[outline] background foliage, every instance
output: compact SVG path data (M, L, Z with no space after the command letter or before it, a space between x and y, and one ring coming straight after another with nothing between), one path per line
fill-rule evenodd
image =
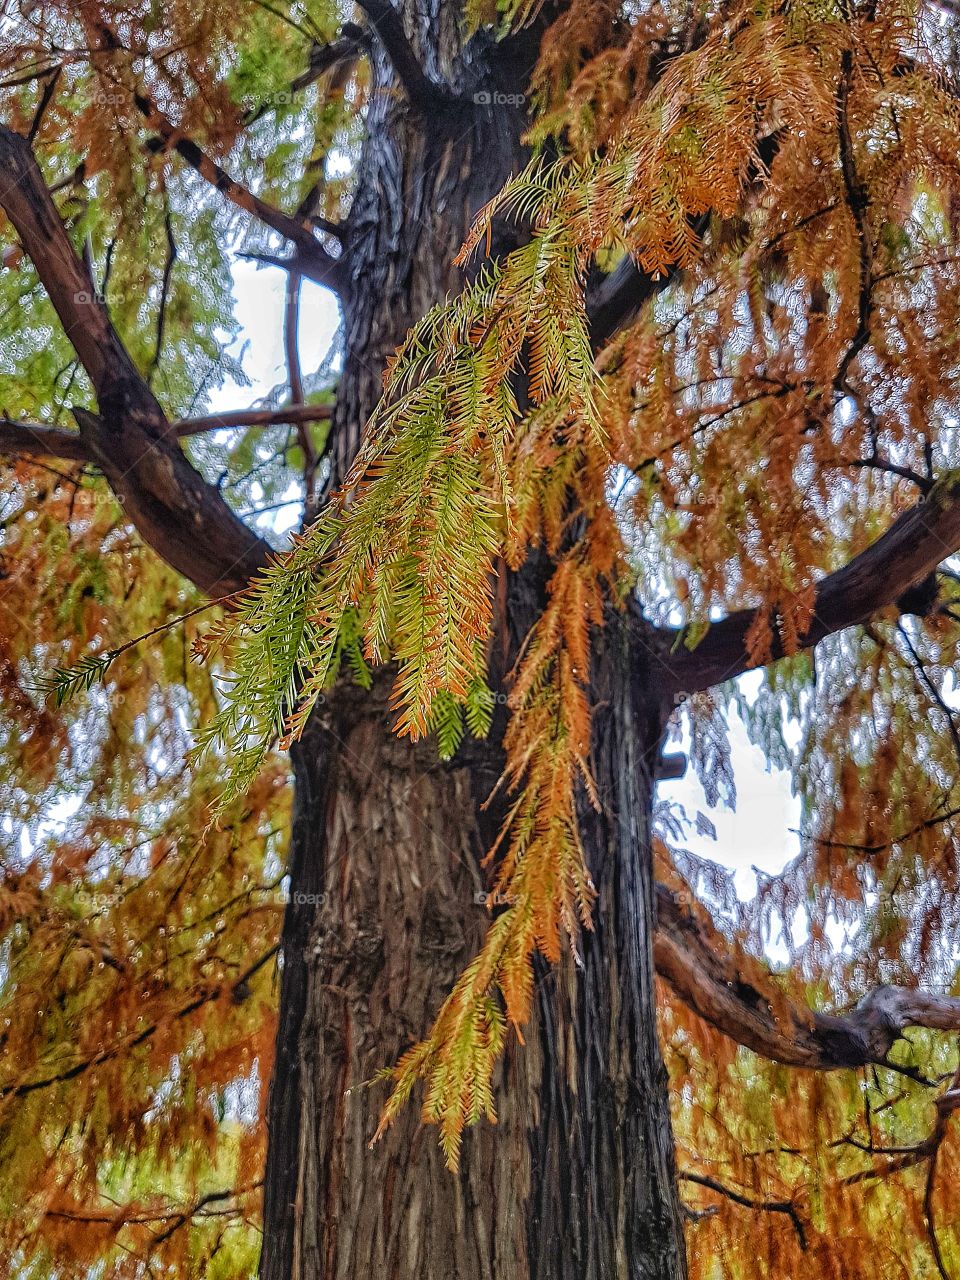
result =
M327 515L296 551L304 576L278 570L244 616L286 622L263 636L190 658L203 614L123 654L87 693L58 709L37 690L41 675L118 646L203 603L135 539L101 479L79 466L5 462L2 495L0 1009L0 1258L13 1275L246 1275L254 1271L288 801L286 764L274 748L281 701L299 664L315 694L342 660L363 680L364 660L399 659L400 729L438 732L443 751L484 728L489 709L483 670L490 565L540 542L560 557L550 602L512 692L511 778L523 784L497 886L520 904L498 917L487 951L504 1004L473 974L398 1076L398 1102L423 1073L452 1159L463 1123L488 1107L484 1084L510 1021L525 1017L532 949L557 959L562 931L590 912L571 803L588 730L586 625L607 598L636 589L651 620L677 625L766 601L771 621L750 637L758 662L805 629L817 578L864 547L937 476L957 467L959 115L950 11L893 2L862 12L815 2L703 10L696 41L686 7L575 2L548 33L535 79L534 143L566 158L559 170L539 158L507 195L511 216L531 226L529 243L411 335L356 471L359 500ZM83 0L2 10L2 119L33 138L75 243L85 250L119 331L172 418L202 412L211 389L233 375L230 262L277 245L151 136L136 101L144 95L245 185L290 210L316 188L321 215L335 222L347 205L366 103L364 59L292 89L342 23L334 5L132 4L110 14L124 48L89 56L101 9ZM783 962L771 989L824 1008L848 1005L880 981L957 991L957 785L960 733L952 707L958 632L948 563L933 607L903 610L768 667L755 699L733 686L691 698L674 717L710 798L733 798L724 713L735 704L771 763L791 770L804 812L799 859L741 903L725 873L683 851L685 825L666 804L658 810L660 878L697 892L760 976L770 953ZM662 1011L694 1276L937 1276L960 1270L952 1186L958 1158L955 1124L935 1099L956 1081L957 1045L919 1031L898 1045L895 1067L820 1076L769 1065L710 1030L664 990ZM7 228L0 284L0 408L68 426L70 406L94 403L42 289ZM285 497L301 477L295 434L282 427L203 436L186 447L242 514ZM667 278L653 304L594 361L582 324L588 256L613 264L626 249ZM467 1015L476 1034L470 1055L451 1065L442 1018ZM570 551L566 505L571 487L587 528ZM532 406L513 401L508 382L524 361ZM317 585L311 569L337 538L336 568ZM187 756L204 724L210 749Z

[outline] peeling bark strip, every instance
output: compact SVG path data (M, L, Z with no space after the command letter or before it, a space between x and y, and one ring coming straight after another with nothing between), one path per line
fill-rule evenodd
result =
M75 409L84 453L101 468L139 534L174 568L214 597L242 589L266 563L269 547L236 517L214 487L207 484L179 449L174 430L126 351L97 293L92 277L73 248L26 139L0 125L0 205L10 219L95 389L100 415Z

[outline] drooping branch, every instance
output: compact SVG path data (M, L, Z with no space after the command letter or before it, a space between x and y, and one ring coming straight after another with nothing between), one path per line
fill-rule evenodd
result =
M811 648L828 635L863 622L882 609L894 604L937 569L942 561L960 549L960 471L942 475L924 499L897 518L880 538L840 569L824 578L817 586L812 622L801 639L802 648ZM710 626L704 638L691 650L684 648L678 635L664 632L659 636L664 650L660 656L668 689L679 693L705 689L742 674L752 666L747 644L748 635L762 609L741 610ZM770 618L775 638L771 660L784 655L777 636L776 617Z
M586 306L591 345L595 352L636 318L648 301L676 281L682 269L675 265L656 275L644 271L630 255L625 255L610 274L596 273L587 285ZM763 178L772 165L781 141L780 131L772 130L757 140L757 165L751 169L750 180L755 191L762 190ZM710 212L688 217L690 235L697 241L702 240L710 225Z
M762 991L730 947L711 924L662 885L656 885L657 928L654 945L656 971L693 1011L729 1038L768 1059L794 1067L821 1070L861 1067L868 1064L889 1065L890 1050L906 1028L914 1026L953 1032L960 1031L960 999L897 986L879 987L864 998L848 1013L841 1015L821 1013L791 1002L772 987Z
M101 469L140 535L159 555L201 589L217 597L242 588L266 563L270 548L235 515L216 489L205 482L183 453L161 407L122 344L86 266L73 248L26 138L0 124L0 205L13 225L93 385L99 408L98 416L76 408L81 440L89 458Z
M72 1080L105 1063L147 1042L165 1025L188 1018L208 1003L227 997L241 1002L249 996L249 981L278 954L280 947L277 943L261 956L236 979L229 983L221 982L202 989L187 1002L159 1020L80 1060L72 1066L41 1078L0 1085L0 1101L10 1097L21 1097Z
M954 1074L948 1089L934 1099L936 1118L933 1130L921 1142L909 1147L879 1147L856 1143L849 1137L843 1140L861 1149L874 1160L874 1164L844 1178L844 1184L848 1186L888 1177L926 1164L926 1171L923 1207L928 1243L941 1280L953 1280L946 1268L935 1222L933 1203L939 1153L947 1132L948 1121L960 1106L960 1070Z

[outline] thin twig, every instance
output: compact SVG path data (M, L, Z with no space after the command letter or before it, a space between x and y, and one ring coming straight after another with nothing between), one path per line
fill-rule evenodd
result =
M677 1176L679 1180L689 1182L717 1192L742 1207L767 1212L781 1213L789 1217L798 1238L801 1248L805 1251L807 1247L805 1227L792 1201L780 1201L752 1198L725 1185L709 1176L681 1170Z

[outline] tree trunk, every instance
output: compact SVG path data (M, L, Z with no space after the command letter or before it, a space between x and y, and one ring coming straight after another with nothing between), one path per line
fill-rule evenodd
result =
M386 1091L365 1085L427 1031L451 985L478 947L488 920L479 865L494 817L479 810L501 769L496 733L444 766L429 742L413 747L394 738L387 706L388 674L380 674L371 693L343 685L333 690L294 749L295 799L276 1060L270 1098L261 1280L635 1280L679 1280L685 1272L665 1077L656 1037L652 952L653 899L648 837L653 767L662 732L661 708L639 678L644 667L616 639L598 659L594 695L607 709L598 715L593 758L605 810L584 816L584 832L599 896L595 931L582 940L582 968L570 962L540 976L537 1018L525 1044L508 1048L498 1086L499 1123L466 1133L460 1173L446 1172L434 1131L411 1104L377 1147L368 1149ZM333 427L334 482L341 480L380 390L383 364L414 320L462 282L451 264L473 214L524 161L522 97L536 49L533 29L495 49L479 36L460 49L449 7L433 0L406 25L428 71L449 76L460 98L424 114L405 104L386 60L376 56L367 136L349 228L349 285L344 299L346 350ZM497 651L505 668L536 614L546 567L533 562L507 583ZM503 252L517 232L504 229L494 250Z
M568 964L553 981L546 976L538 1009L544 1071L536 1104L525 1103L540 1120L532 1142L536 1153L533 1200L529 1210L530 1276L542 1280L678 1280L687 1273L676 1183L666 1075L657 1038L655 976L653 957L654 885L650 837L655 773L665 719L661 698L649 683L649 657L614 614L598 644L591 699L595 708L591 766L601 804L600 812L583 805L580 827L597 895L592 930L583 933L580 965Z

